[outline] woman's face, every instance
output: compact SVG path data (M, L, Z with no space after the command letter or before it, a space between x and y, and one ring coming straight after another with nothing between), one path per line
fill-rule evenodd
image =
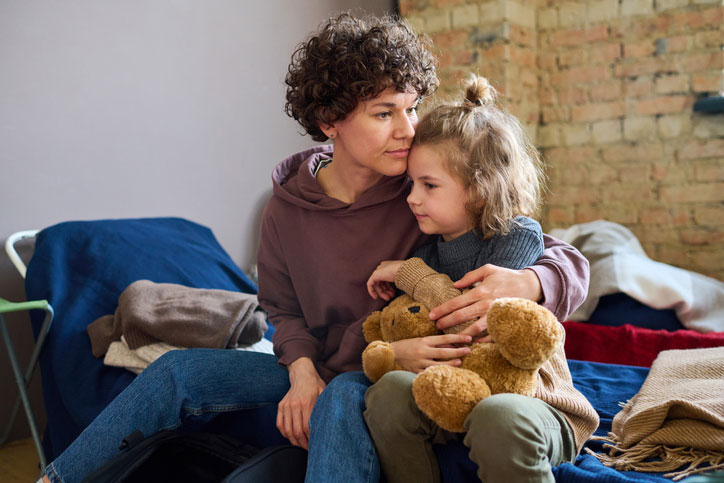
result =
M363 101L343 120L325 129L325 133L334 135L334 162L342 162L371 170L380 175L393 176L403 174L407 167L407 159L418 121L416 110L418 99L418 93L404 93L388 88L377 97L367 101Z

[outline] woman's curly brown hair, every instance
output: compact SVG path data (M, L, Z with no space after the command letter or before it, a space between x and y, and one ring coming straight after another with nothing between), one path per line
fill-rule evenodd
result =
M416 91L420 97L433 93L439 83L436 73L436 59L429 50L430 42L426 37L417 35L405 20L387 15L379 18L371 16L361 18L345 13L328 20L305 42L298 45L292 57L285 80L287 86L285 112L299 122L314 141L324 142L329 138L320 129L319 124L331 124L343 120L362 101L374 98L387 88L393 88L400 92Z

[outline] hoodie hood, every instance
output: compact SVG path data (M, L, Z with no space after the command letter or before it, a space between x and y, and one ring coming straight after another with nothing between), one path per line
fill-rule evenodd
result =
M336 211L340 214L347 214L371 206L386 202L400 195L402 191L407 190L409 185L408 177L404 174L393 177L384 177L376 184L363 193L351 204L346 203L328 196L318 182L313 174L315 168L321 161L331 159L333 154L333 145L321 145L297 153L285 159L276 166L272 174L274 196L294 205L311 210Z

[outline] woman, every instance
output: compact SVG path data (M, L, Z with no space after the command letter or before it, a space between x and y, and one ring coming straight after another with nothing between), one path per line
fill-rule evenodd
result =
M405 22L391 18L359 18L343 15L329 20L294 53L287 80L287 110L317 142L332 139L332 146L320 146L292 156L274 169L274 194L264 212L258 258L260 303L276 327L274 339L276 357L266 354L202 349L170 352L155 362L130 384L46 470L45 481L76 481L118 453L118 441L137 428L147 435L162 429L200 427L223 413L237 418L256 410L266 414L278 404L276 427L293 444L309 449L307 481L376 481L379 477L379 464L362 416L363 398L368 382L360 371L363 340L360 321L383 304L368 297L364 282L380 260L404 258L425 239L405 202L409 187L404 172L417 121L417 103L437 87L433 55ZM442 328L480 316L480 320L461 334L415 340L405 357L433 359L460 356L461 351L443 346L468 341L485 327L486 306L497 296L514 295L541 301L561 318L581 304L587 283L587 263L576 250L552 238L546 238L546 251L533 268L517 271L485 266L461 279L461 286L482 281L476 288L432 311ZM257 437L276 434L274 421L263 420ZM270 443L270 438L250 441L259 444Z

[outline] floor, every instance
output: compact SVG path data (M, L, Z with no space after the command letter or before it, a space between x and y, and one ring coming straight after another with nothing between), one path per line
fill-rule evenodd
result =
M40 474L39 461L32 438L11 442L0 447L0 482L7 483L31 483L37 481Z

